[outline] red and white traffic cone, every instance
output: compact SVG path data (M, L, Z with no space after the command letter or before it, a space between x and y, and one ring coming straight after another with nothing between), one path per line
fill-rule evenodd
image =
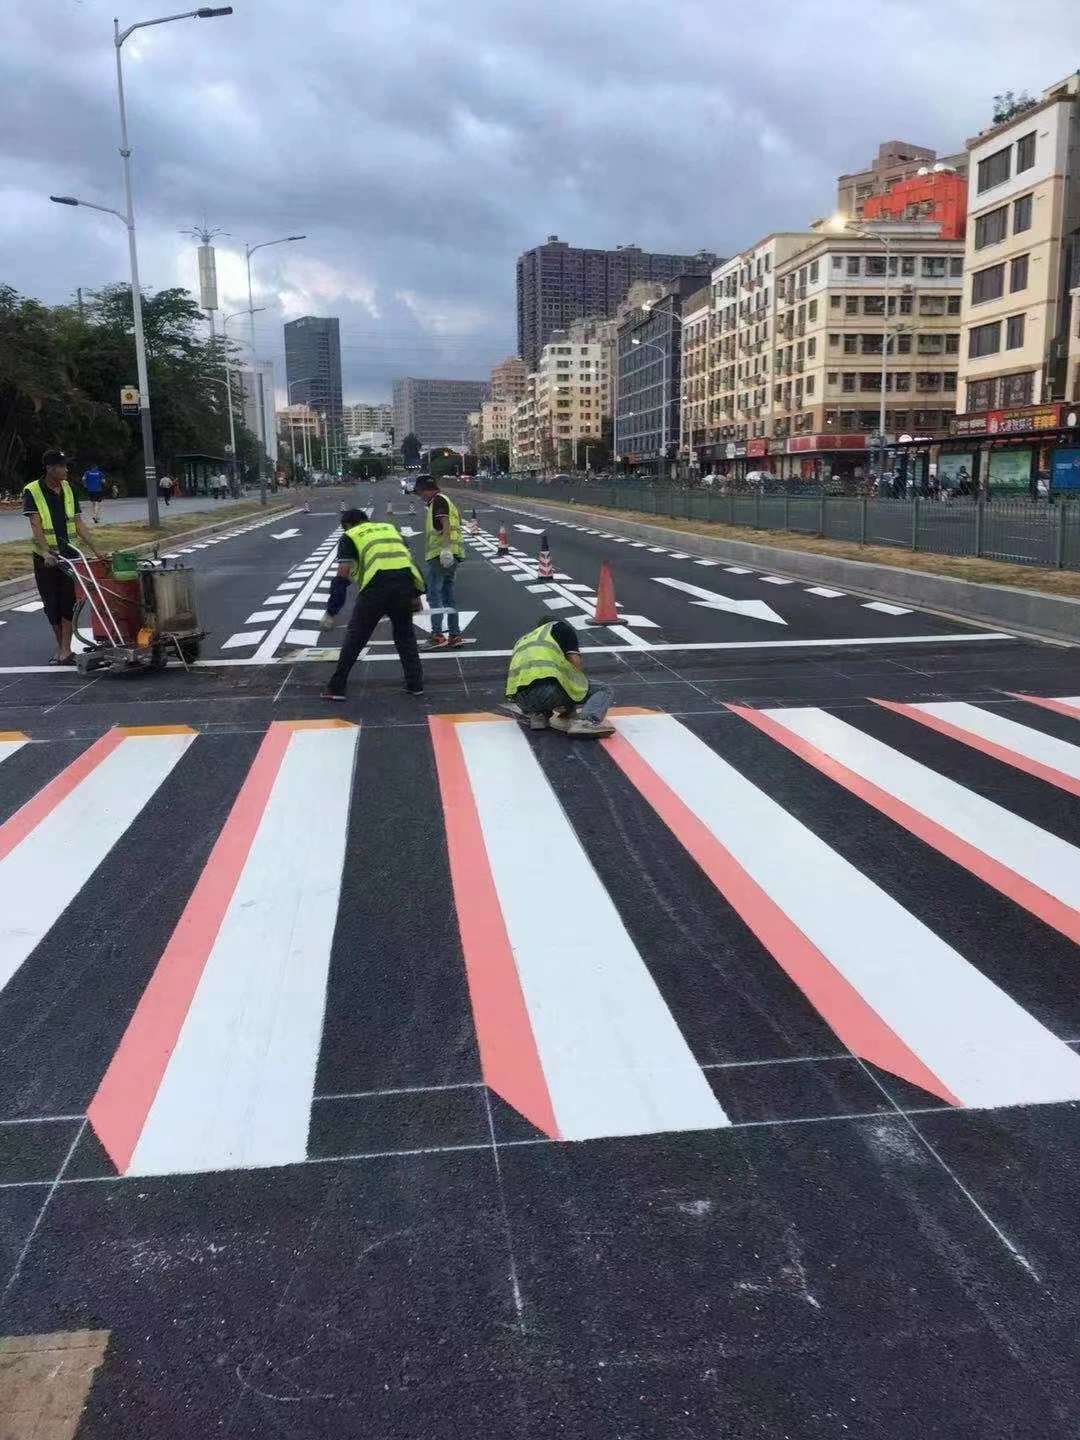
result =
M618 620L612 572L610 562L605 559L601 565L600 575L597 590L597 601L593 619L595 623L606 625L616 624Z
M548 536L545 534L541 536L539 555L538 574L541 579L552 579L554 572L549 547Z
M509 552L507 529L504 523L499 530L498 535L497 556L506 556Z

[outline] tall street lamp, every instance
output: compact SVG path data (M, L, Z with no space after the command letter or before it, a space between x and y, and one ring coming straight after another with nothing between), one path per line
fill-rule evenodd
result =
M252 279L252 269L251 260L254 253L263 248L284 243L288 243L305 239L306 235L291 235L273 240L245 246L245 253L249 304L248 309L253 372L256 398L256 414L259 444L263 445L265 426L262 393L261 376L256 375L256 352ZM262 450L258 449L257 454L261 506L266 504L266 481Z
M118 20L114 19L114 45L116 58L117 92L120 126L120 153L123 163L126 209L125 213L68 196L49 197L56 203L95 209L117 216L126 226L128 233L137 375L140 397L140 412L149 525L156 529L159 525L157 482L152 430L149 386L143 326L131 177L131 151L128 137L124 96L121 52L124 41L136 30L189 18L205 19L232 15L232 6L212 8L206 7L135 23L120 31Z

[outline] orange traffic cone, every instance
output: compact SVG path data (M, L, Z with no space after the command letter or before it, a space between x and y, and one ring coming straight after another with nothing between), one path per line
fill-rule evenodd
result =
M504 523L499 529L498 536L497 555L505 557L509 552L507 529Z
M597 591L597 602L593 618L594 623L609 625L618 623L618 616L610 561L604 560L601 565L600 575Z
M549 548L548 536L545 534L541 537L539 554L538 575L542 579L552 578L554 573Z

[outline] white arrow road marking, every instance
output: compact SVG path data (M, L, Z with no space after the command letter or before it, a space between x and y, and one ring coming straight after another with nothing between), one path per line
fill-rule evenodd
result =
M545 533L543 529L515 523L513 527L517 531L529 534L538 535Z
M733 613L786 626L786 621L764 602L759 600L737 601L679 579L660 577L653 577L655 582L697 597L691 603L700 607Z
M414 625L426 633L431 633L431 618L430 611L422 613L418 613L413 616ZM465 630L471 622L475 619L479 612L475 611L460 610L458 613L459 627L461 631Z
M283 540L293 538L301 534L301 531L297 528L292 528L283 532L272 534L270 538L277 540Z

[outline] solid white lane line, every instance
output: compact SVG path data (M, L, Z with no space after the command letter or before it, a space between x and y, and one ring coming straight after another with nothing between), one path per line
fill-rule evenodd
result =
M111 732L96 744L107 751L0 859L0 991L59 918L133 822L196 738L194 732L125 736L117 742L117 732ZM38 796L0 828L0 842L8 825L13 836L21 832L20 815L30 814ZM72 765L83 766L93 757L93 747ZM64 785L68 769L53 784Z
M327 978L340 892L358 727L297 729L291 735L240 875L126 1173L148 1175L291 1164L304 1160L324 1010Z
M718 1127L729 1123L521 731L505 722L476 722L457 726L497 893L560 1134L568 1140ZM560 911L566 918L556 945L536 903L536 895L559 896Z
M1080 913L1080 850L1063 840L824 711L811 708L765 709L769 718L842 765L1041 890Z
M879 601L872 601L868 602L862 602L862 608L864 608L892 616L906 615L911 613L910 608L903 607Z
M964 1104L974 1107L1080 1099L1080 1057L902 906L671 716L630 716L616 720L618 731L754 882L908 1048ZM830 1023L847 1027L849 1044L870 1033L856 1006L835 1002ZM827 971L812 975L802 967L797 936L787 958L796 984L828 982Z
M300 587L291 603L283 611L281 617L262 642L254 658L260 661L271 659L278 646L287 637L301 611L306 607L319 589L324 576L336 565L336 546L320 564L313 576Z

